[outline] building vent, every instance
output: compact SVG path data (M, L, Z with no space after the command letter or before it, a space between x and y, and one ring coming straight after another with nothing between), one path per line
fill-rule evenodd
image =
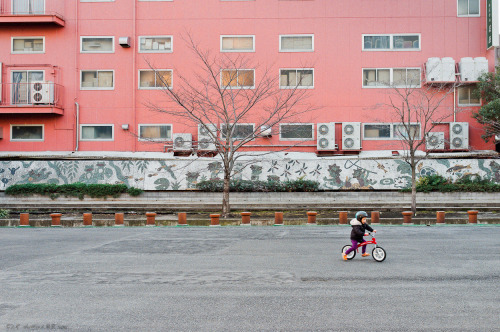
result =
M217 134L217 129L216 125L212 124L198 124L198 151L216 151L216 146L214 143L214 139Z
M469 150L469 124L466 122L450 122L450 149L455 150Z
M342 124L342 150L361 150L361 124L358 122L346 122Z
M180 133L178 134L174 134L173 137L173 150L176 151L191 151L192 149L192 134L188 133Z
M328 151L335 150L335 123L331 122L332 123L317 123L317 151Z
M430 132L426 134L426 149L429 150L444 150L445 146L444 137L444 132Z

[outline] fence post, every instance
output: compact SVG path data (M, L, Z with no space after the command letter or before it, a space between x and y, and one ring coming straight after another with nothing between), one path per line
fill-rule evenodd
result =
M115 213L115 226L119 227L123 227L124 225L124 213Z
M340 211L339 214L339 224L347 224L347 211Z
M19 226L22 227L30 227L29 222L29 213L20 213L20 222Z
M468 213L469 219L469 223L472 224L477 224L478 220L477 221L478 212L480 211L474 210L469 210Z
M83 225L89 227L87 226L92 226L92 213L83 213Z
M380 212L378 211L372 211L371 214L371 224L379 224L380 222Z
M210 226L220 226L219 217L220 219L220 214L210 214L211 222Z
M436 214L436 223L439 224L444 224L445 222L445 211L437 211Z
M409 211L404 211L403 213L402 211L403 219L403 224L411 224L412 222L412 218L413 212Z
M187 214L185 212L182 212L178 213L178 226L187 226Z
M277 226L283 226L283 212L275 212L275 221L274 225Z
M60 213L52 213L50 215L52 219L51 223L51 227L61 227L61 218L62 214Z
M251 212L241 212L242 220L241 222L241 226L251 226L250 218L251 214Z
M155 226L156 222L155 221L156 213L152 212L147 212L146 215L147 220L146 222L146 226Z
M316 220L317 212L313 211L309 211L307 212L308 220L307 224L309 225L312 225L316 224Z

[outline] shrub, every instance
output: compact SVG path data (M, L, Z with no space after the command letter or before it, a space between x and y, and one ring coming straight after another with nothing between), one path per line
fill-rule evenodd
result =
M139 196L143 191L134 187L129 188L123 184L95 184L73 183L71 184L56 185L54 184L21 184L13 185L7 188L4 194L11 195L22 195L26 196L36 194L48 196L54 199L60 196L60 195L77 197L83 199L85 195L96 198L104 198L108 196L117 197L124 193L128 193L133 196Z
M5 209L0 209L0 218L7 218L9 216L10 212L9 210Z
M291 180L283 182L272 179L274 180L262 181L238 180L230 180L230 192L283 192L288 191L292 192L307 191L319 191L319 183L309 180ZM215 192L223 192L223 181L218 179L213 179L197 183L196 188L202 191Z
M429 192L433 191L446 192L500 192L500 184L492 183L489 179L484 179L477 175L471 174L463 177L454 182L446 179L439 175L435 175L418 178L416 189L420 192ZM406 188L401 191L407 192L412 189Z

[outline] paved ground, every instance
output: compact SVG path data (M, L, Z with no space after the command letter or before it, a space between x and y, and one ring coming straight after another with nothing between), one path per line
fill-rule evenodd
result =
M304 226L300 227L282 227L96 228L30 229L0 228L0 330L36 331L57 330L80 331L303 331L358 330L398 331L407 330L434 331L500 331L500 226L486 226L378 227L378 240L388 253L386 261L378 264L371 258L356 257L353 261L343 262L339 251L348 240L350 228L339 226Z

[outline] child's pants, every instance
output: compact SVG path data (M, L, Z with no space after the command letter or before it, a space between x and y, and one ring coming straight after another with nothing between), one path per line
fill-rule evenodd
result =
M348 254L357 248L358 242L357 240L352 240L351 238L352 246L347 250L346 250L345 254ZM362 246L362 253L363 255L366 251L366 245ZM364 238L360 243L365 242Z

